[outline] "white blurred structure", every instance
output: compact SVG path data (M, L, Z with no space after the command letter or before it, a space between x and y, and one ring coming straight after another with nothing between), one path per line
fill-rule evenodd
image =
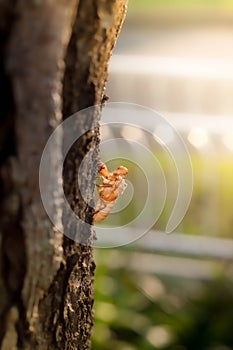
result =
M162 57L138 55L116 55L111 58L109 81L107 92L112 100L117 101L131 102L150 107L160 112L164 112L184 114L212 115L220 117L224 116L229 117L233 116L233 102L232 98L233 84L233 60L200 59L169 57Z
M113 252L114 259L109 259L110 267L115 268L126 267L130 270L146 273L153 274L169 275L174 277L189 278L200 280L209 280L219 275L223 274L233 279L233 240L208 237L187 235L179 233L166 234L158 231L150 231L141 238L131 244L126 246L124 250ZM107 247L110 245L118 243L117 236L112 237L108 236L107 240L103 241L99 240L99 244ZM130 236L134 237L134 232L129 229L127 236L129 241ZM117 253L120 257L116 257Z

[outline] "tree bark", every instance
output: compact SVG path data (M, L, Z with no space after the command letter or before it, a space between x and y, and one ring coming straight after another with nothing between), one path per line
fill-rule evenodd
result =
M0 345L2 350L15 349L90 349L90 339L93 322L92 306L93 302L93 276L94 272L93 249L91 243L83 245L68 238L70 234L65 231L65 236L51 223L42 205L38 182L38 171L42 152L48 138L57 125L64 119L83 108L101 103L107 78L107 65L122 24L126 10L126 0L0 0L0 73L1 99L0 168L1 192L0 259ZM77 121L76 127L82 136L72 147L66 158L63 174L64 191L74 212L86 222L91 224L93 211L83 200L78 188L77 177L79 167L83 159L90 149L94 149L79 179L85 186L87 197L92 200L98 159L98 148L99 138L98 129L101 107L97 107L97 112L88 116L84 123ZM62 152L62 140L58 139L53 153L48 171L54 174L54 182L61 181L56 176L56 168ZM80 225L78 234L86 235L90 243L94 240L94 232L91 225L86 233ZM61 205L54 194L53 207L58 214L61 210ZM88 126L90 132L84 132Z

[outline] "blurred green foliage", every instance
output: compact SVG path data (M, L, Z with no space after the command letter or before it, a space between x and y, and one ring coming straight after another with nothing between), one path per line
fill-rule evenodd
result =
M129 0L129 4L131 9L144 8L154 8L163 6L164 7L179 7L186 8L191 6L192 7L209 7L232 8L233 4L232 0Z
M194 185L192 199L188 210L181 224L177 230L185 233L232 238L233 212L232 208L233 188L232 184L233 174L233 158L231 154L216 153L215 155L209 155L191 154L194 178Z
M156 275L129 270L126 255L131 253L126 249L96 249L95 256L97 265L95 281L95 323L92 344L92 350L150 350L154 349L175 350L228 350L233 349L233 281L221 276L205 281L193 280L191 276L186 279L174 276ZM233 188L232 184L233 174L233 161L232 154L219 151L209 154L198 152L194 149L190 149L194 176L194 184L193 195L189 210L177 230L187 234L206 235L232 238L233 213L232 208ZM154 229L163 229L171 212L177 194L177 177L175 165L171 162L171 157L159 149L154 149L154 153L164 172L167 181L168 195L164 210ZM147 185L141 169L128 160L118 159L108 164L111 170L120 164L127 166L130 170L129 177L135 189L140 189L138 197L134 191L132 202L140 201L143 206L143 194ZM138 214L132 203L126 209L109 217L102 225L124 224ZM224 261L220 263L224 272Z
M95 323L92 341L92 350L150 350L154 349L175 350L229 350L233 348L233 335L232 331L233 317L233 282L222 278L207 282L177 279L173 277L156 276L129 271L127 267L121 268L114 268L114 261L124 257L123 251L119 249L113 250L96 250L96 257L97 264L95 290Z

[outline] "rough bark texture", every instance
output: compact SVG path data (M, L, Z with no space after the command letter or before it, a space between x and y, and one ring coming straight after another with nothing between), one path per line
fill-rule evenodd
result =
M1 124L0 143L1 216L0 235L0 345L2 350L19 349L89 349L92 324L93 283L94 265L91 245L81 245L65 237L50 222L42 205L38 183L38 169L43 148L50 134L62 120L81 109L96 104L101 104L107 77L107 64L124 18L127 0L0 0L0 99ZM84 221L92 223L92 210L83 200L78 190L77 177L79 166L83 158L90 149L94 150L79 180L85 186L87 197L92 199L98 155L98 119L102 108L97 108L96 112L87 117L84 124L77 125L81 133L89 125L90 132L85 133L73 146L66 158L63 176L64 190L72 208ZM62 151L62 141L57 139L57 148L51 156L50 169L55 175L54 181L60 181L56 177L56 165ZM94 231L90 229L84 233L92 243L94 237ZM54 207L59 211L59 204L54 197Z

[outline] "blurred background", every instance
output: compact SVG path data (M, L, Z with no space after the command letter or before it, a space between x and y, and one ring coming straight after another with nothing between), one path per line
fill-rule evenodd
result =
M95 250L96 267L95 290L95 323L92 345L93 350L148 350L152 349L179 350L233 350L233 212L233 4L233 0L129 0L128 14L110 64L109 79L106 93L112 101L132 102L155 109L171 123L181 134L191 156L194 178L193 196L187 214L173 235L163 233L176 198L177 182L176 170L169 156L156 141L135 133L135 138L143 138L161 164L166 177L168 189L167 199L162 214L149 233L134 243L120 248ZM135 185L132 203L120 214L110 216L103 225L125 224L129 218L137 216L143 205L143 176L128 159L120 159L109 163L110 168L115 168L120 163L130 169L129 179ZM123 135L128 130L116 130L116 135Z

